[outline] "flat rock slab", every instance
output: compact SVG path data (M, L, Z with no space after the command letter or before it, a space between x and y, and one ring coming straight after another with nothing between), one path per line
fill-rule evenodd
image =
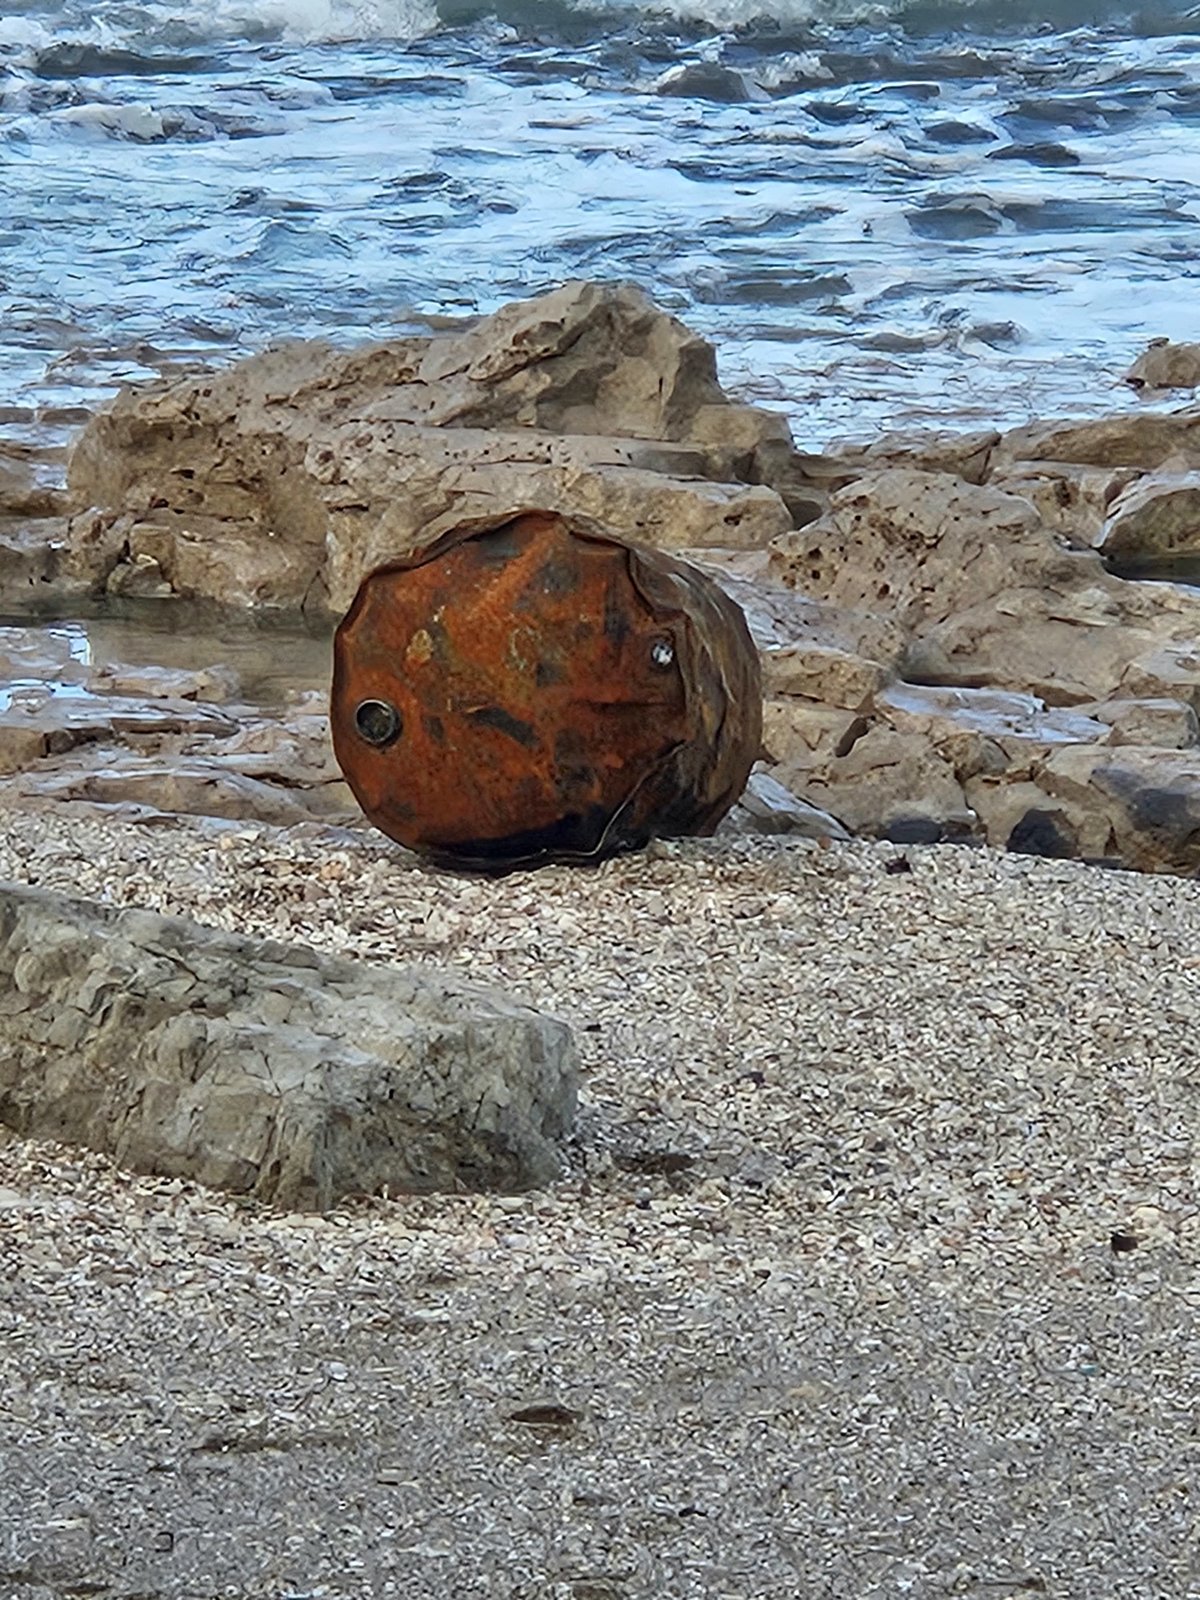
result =
M421 969L351 963L296 946L235 936L141 910L122 910L39 890L0 884L0 1120L24 1136L56 1139L106 1151L130 1169L177 1176L299 1210L325 1210L346 1193L530 1188L555 1178L561 1167L557 1144L572 1127L576 1092L576 1053L568 1025L488 992Z

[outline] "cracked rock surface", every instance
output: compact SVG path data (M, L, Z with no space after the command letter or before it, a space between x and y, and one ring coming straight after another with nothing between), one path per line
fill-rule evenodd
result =
M0 1121L15 1131L106 1151L133 1170L174 1175L299 1209L324 1209L346 1193L491 1187L514 1190L548 1181L560 1171L556 1144L570 1132L574 1112L574 1049L567 1026L507 1000L433 973L341 961L304 948L223 933L144 910L119 910L32 888L0 885Z

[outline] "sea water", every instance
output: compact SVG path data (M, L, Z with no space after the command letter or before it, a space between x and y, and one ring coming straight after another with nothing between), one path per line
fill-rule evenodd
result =
M222 362L285 338L378 339L477 314L575 277L629 279L714 341L728 389L787 412L803 445L899 427L1008 425L1041 416L1144 404L1120 383L1123 370L1151 337L1200 338L1200 10L1180 3L1115 5L1103 0L890 0L684 0L482 5L396 0L195 0L190 4L5 0L0 13L0 434L69 429L118 384L187 361Z

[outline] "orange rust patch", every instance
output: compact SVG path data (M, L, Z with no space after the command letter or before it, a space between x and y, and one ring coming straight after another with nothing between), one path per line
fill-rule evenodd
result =
M465 864L504 866L539 860L593 857L640 845L656 833L706 831L734 800L757 753L761 713L757 657L739 610L707 578L673 558L636 548L555 515L529 512L493 528L460 530L412 561L383 568L367 577L337 633L331 715L335 754L365 812L382 831L412 848ZM395 728L377 707L376 702L395 711ZM713 673L714 637L722 670Z

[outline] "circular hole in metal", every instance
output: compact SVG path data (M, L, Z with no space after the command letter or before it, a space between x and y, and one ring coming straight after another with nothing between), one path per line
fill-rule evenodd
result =
M383 747L394 741L401 731L401 717L393 706L381 700L367 699L357 706L354 716L356 730L364 741L375 747Z
M658 638L651 643L650 654L652 663L657 667L664 670L671 667L675 660L675 651L673 643L669 638Z

